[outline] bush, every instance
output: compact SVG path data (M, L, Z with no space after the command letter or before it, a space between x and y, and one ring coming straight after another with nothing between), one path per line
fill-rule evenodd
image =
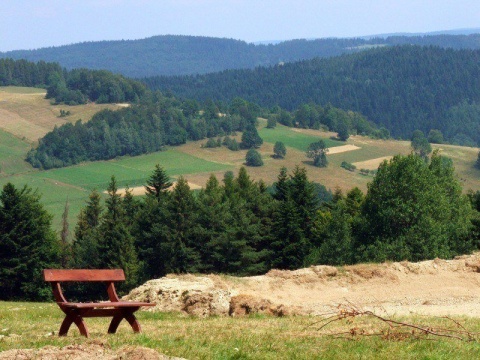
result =
M356 170L356 166L352 164L345 161L344 160L341 164L341 167L349 171L354 171Z
M263 161L259 153L255 149L251 149L247 152L246 157L246 165L248 166L252 166L256 167L261 166L263 165Z

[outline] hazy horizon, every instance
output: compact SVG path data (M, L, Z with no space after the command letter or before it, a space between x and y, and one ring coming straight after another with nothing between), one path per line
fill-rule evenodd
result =
M284 0L161 0L67 0L3 0L0 16L0 51L20 50L73 44L81 42L111 40L134 40L160 35L185 35L230 38L252 42L282 41L303 38L359 37L395 33L408 33L412 34L442 31L480 28L480 2L476 0L406 0L390 1L387 7L384 0L300 0L296 1Z

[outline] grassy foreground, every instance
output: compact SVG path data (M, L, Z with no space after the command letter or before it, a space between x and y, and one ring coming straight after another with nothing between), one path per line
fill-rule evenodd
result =
M102 343L114 349L127 345L148 347L166 355L182 357L189 359L390 359L478 359L480 355L480 341L463 342L458 340L434 337L419 339L390 340L377 336L364 336L341 338L325 335L329 332L341 333L355 327L386 329L385 325L378 323L371 319L355 319L353 323L335 323L322 330L318 330L318 325L313 325L319 318L300 316L282 318L262 316L253 316L242 318L220 317L200 318L174 314L139 312L138 317L143 328L143 334L133 334L131 330L125 323L121 324L116 335L106 335L109 319L105 318L91 318L86 320L91 335L90 339L85 339L72 327L67 337L59 338L56 334L64 315L54 303L30 303L0 302L0 351L12 349L38 348L49 345L60 347L75 344ZM451 327L451 323L444 319L429 317L409 317L400 319L412 323L428 324L433 327ZM471 332L480 332L480 320L475 318L456 318Z

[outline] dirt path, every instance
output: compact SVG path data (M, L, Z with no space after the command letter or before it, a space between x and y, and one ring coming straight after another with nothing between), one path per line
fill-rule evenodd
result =
M435 315L480 316L480 253L450 260L439 259L417 263L403 262L376 264L363 264L338 268L327 266L318 266L292 271L271 270L267 275L240 278L211 275L205 276L183 275L170 275L165 278L150 281L130 294L129 300L154 301L158 304L157 311L189 311L186 303L196 297L196 302L191 313L206 316L212 308L220 309L216 314L232 313L232 303L235 297L241 296L254 302L267 301L271 309L276 309L280 306L295 313L317 315L328 313L340 305L353 304L364 309L391 315L405 315L412 314ZM186 293L192 295L183 299L177 295ZM209 299L214 299L214 307ZM163 294L161 299L157 294Z

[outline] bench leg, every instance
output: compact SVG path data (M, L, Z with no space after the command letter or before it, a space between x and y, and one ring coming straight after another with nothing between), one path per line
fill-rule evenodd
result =
M112 319L108 329L108 333L112 334L116 333L116 331L118 327L124 316L122 315L124 314L117 314L119 315L114 315Z
M73 322L77 326L80 332L80 334L88 338L89 334L84 321L82 317L76 314L67 314L61 325L59 332L59 336L66 336L71 325Z
M133 330L135 333L139 333L141 332L141 328L140 324L133 313L126 315L125 318L131 326Z
M133 312L123 312L121 313L113 316L109 327L108 332L112 334L115 333L122 319L126 319L127 321L130 325L135 333L137 333L141 332L141 328L139 323L135 316L134 316Z

